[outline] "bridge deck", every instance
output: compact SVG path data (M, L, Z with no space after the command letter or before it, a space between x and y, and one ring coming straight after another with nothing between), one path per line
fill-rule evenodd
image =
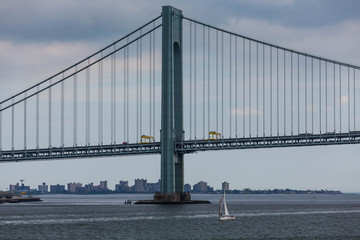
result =
M176 143L176 151L184 153L192 153L198 151L223 150L261 148L287 147L310 146L328 145L351 144L360 143L360 131L355 132L343 133L311 134L303 134L291 136L254 137L249 138L233 138L214 140L188 140ZM160 154L160 142L153 142L155 143L131 144L99 145L95 146L83 146L56 148L30 149L4 151L0 152L0 162L24 161L43 160L50 160L74 158L106 157L113 156L152 154Z
M222 150L240 149L259 148L291 147L308 146L330 145L349 144L353 144L360 143L360 132L355 132L351 133L339 133L317 134L305 134L289 136L254 137L249 138L233 138L214 140L197 140L185 141L176 145L176 150L185 153L189 153L197 151Z

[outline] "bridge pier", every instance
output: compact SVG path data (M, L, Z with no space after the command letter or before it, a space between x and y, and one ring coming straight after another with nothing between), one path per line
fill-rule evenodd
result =
M182 11L169 6L163 6L162 9L162 97L161 128L161 193L154 195L154 201L161 202L181 202L185 200L190 200L190 195L184 193L184 155L175 151L175 141L184 141L183 118L183 79L182 56Z

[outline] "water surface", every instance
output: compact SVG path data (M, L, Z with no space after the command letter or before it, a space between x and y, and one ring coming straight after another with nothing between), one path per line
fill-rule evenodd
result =
M218 221L218 202L221 195L192 195L193 199L210 200L212 204L188 205L124 205L125 200L151 199L152 195L118 194L114 195L42 195L43 202L8 204L0 204L0 239L7 239L170 239L360 239L360 194L325 195L227 195L227 202L230 213L237 217L235 221Z

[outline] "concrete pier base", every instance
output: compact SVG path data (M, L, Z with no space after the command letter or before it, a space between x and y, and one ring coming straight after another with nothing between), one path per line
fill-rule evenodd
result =
M210 204L210 202L206 200L191 200L191 196L188 192L182 193L175 193L177 192L169 194L170 193L156 193L153 200L141 200L134 203L137 204Z

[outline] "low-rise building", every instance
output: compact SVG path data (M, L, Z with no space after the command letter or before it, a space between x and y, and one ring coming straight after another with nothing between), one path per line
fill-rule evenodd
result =
M229 183L225 181L225 182L222 183L222 191L228 191L229 189Z
M147 190L147 180L145 179L135 179L134 192L146 192Z
M130 190L130 188L128 184L128 181L123 181L121 180L118 185L117 183L115 186L115 191L122 192L129 192Z
M154 183L147 183L147 192L160 192L161 186L161 181L159 178L158 182Z
M207 192L208 189L207 182L206 182L201 181L199 182L193 186L193 192L199 193L203 193Z
M191 185L189 184L185 184L184 187L184 192L191 192Z
M25 192L29 192L30 190L30 186L25 186L23 182L21 185L18 183L15 185L9 185L9 187L10 191L18 193Z
M58 185L50 185L50 192L53 193L63 193L67 192L65 190L65 185L61 185L57 184Z
M74 183L68 183L67 185L68 191L73 193L77 192L78 187L79 188L82 188L82 184L81 183L77 183L73 182Z
M107 180L103 181L100 181L100 185L99 186L101 190L108 190L108 184Z
M41 193L47 193L48 191L48 184L47 186L45 182L43 182L42 185L38 185L38 191Z

